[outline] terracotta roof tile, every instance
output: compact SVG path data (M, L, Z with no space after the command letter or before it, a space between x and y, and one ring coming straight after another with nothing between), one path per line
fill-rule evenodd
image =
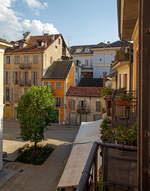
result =
M70 87L67 92L67 96L72 96L87 97L100 97L101 93L102 87Z
M21 48L19 48L19 46L14 47L16 48L7 48L6 50L6 54L9 53L13 54L11 53L27 52L42 52L48 48L57 38L61 36L61 34L56 34L54 40L52 38L53 35L49 35L37 36L30 36L29 40L25 42L25 40L23 39L19 40L15 42L12 42L12 44L23 43L23 42L26 43L26 46ZM47 42L47 46L38 47L38 43L37 43L38 41Z

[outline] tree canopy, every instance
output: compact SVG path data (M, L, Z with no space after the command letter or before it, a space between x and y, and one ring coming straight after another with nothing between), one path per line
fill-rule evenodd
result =
M22 96L17 109L17 115L20 125L21 131L21 135L22 139L26 141L30 140L30 141L35 143L35 148L37 144L37 143L44 139L44 129L49 121L53 120L55 118L55 114L56 112L54 108L54 98L50 90L47 86L39 87L32 86L28 92L23 95Z

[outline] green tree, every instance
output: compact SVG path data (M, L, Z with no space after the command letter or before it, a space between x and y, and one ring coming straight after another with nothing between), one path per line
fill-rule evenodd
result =
M44 130L47 124L47 119L53 117L55 111L53 106L54 104L54 99L52 94L50 90L47 86L39 87L32 86L30 90L22 96L17 109L17 114L20 125L21 131L21 136L23 140L27 141L29 140L34 143L35 148L37 147L37 143L44 139ZM47 112L49 108L51 108L49 112Z

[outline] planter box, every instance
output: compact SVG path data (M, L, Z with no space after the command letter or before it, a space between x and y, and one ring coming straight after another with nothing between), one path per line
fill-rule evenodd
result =
M118 105L125 106L130 106L131 104L131 102L129 101L124 101L118 100L117 103Z
M138 186L137 177L137 154L136 147L128 146L123 146L112 144L105 144L105 142L102 146L102 156L103 176L103 189L109 191L114 191L112 190L119 191L130 190L134 191L138 191L137 184Z

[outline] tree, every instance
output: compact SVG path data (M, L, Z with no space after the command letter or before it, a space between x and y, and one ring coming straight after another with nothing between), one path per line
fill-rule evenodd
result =
M30 90L22 96L17 108L17 114L20 125L21 131L21 136L24 141L28 141L29 140L34 143L35 148L37 148L37 143L43 140L44 138L44 130L47 124L47 119L49 115L49 120L54 114L54 99L52 94L50 90L47 86L39 87L32 86ZM47 113L49 107L50 111L48 112Z

